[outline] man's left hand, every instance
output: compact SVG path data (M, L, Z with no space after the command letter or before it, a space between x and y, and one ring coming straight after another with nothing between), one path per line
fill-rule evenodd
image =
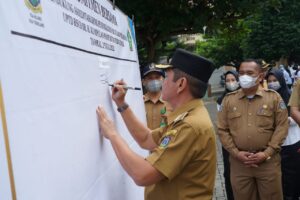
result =
M97 111L99 126L100 126L100 130L102 134L105 138L110 139L113 135L117 135L118 134L114 124L112 120L108 117L103 107L99 106L98 105Z
M266 154L263 152L257 152L257 153L250 155L249 154L249 158L248 156L249 160L243 163L249 166L253 165L257 165L260 164L266 160L267 158Z

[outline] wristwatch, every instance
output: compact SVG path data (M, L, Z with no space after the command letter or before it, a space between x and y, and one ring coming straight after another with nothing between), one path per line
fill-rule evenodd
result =
M126 110L129 106L127 103L124 103L123 105L117 108L118 112L122 113L122 112Z
M267 153L264 152L266 159L265 160L267 161L271 159L271 155L270 157Z

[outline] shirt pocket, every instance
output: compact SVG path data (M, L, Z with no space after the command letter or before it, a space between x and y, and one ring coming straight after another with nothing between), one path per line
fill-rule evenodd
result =
M232 131L233 129L235 130L239 127L239 123L241 126L241 116L242 116L240 112L230 112L228 115L228 121L229 127Z
M260 131L261 132L269 132L267 131L273 129L274 118L273 113L271 110L263 110L259 112L257 112L256 117L256 124Z

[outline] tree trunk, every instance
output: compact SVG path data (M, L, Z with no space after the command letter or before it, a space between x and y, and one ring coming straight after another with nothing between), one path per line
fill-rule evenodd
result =
M154 62L155 58L155 45L156 43L154 38L148 38L147 49L147 61L150 62Z

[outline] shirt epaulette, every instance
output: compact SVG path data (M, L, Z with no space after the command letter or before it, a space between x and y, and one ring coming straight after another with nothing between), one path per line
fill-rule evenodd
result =
M173 122L174 123L176 123L183 120L188 114L188 112L185 112L177 116Z
M229 95L235 94L239 91L237 90L230 92L226 94L226 96Z
M269 92L275 92L276 94L276 91L272 89L263 88L264 91Z

